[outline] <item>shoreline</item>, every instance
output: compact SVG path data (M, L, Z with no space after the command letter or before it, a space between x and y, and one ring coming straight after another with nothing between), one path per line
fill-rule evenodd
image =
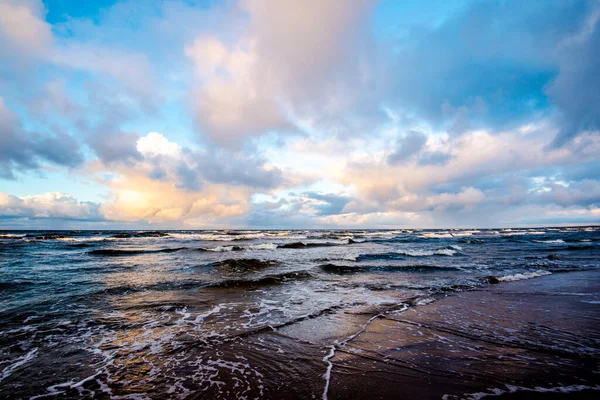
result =
M176 372L185 380L188 398L335 399L479 399L489 397L503 399L596 399L600 392L600 271L590 270L540 276L530 279L489 284L473 290L453 293L427 304L418 301L414 307L404 303L375 315L365 310L354 313L321 312L301 318L293 323L265 328L221 341L201 343L190 340L180 342L197 361L182 363ZM17 398L44 397L77 398L95 393L97 398L110 398L95 378L106 373L111 364L97 369L86 355L81 360L85 366L70 381L40 380L31 385L16 376L6 376L2 393ZM138 396L140 386L150 398L174 398L163 388L146 382L148 358L142 358L127 367L126 381L112 382L110 396ZM56 357L28 353L48 369L63 369L60 354ZM111 363L124 364L128 359L116 357Z
M323 398L334 399L351 398L412 398L477 399L489 396L496 398L597 398L600 390L600 276L596 270L548 275L515 282L505 282L476 290L457 293L426 305L410 308L400 313L392 313L375 317L364 329L336 349L335 354L327 359L332 365L327 392Z

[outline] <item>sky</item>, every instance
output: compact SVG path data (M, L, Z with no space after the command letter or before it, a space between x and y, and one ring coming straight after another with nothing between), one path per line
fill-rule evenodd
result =
M31 229L470 228L600 224L600 0L438 0L426 2L415 0L241 0L237 1L155 0L0 0L0 229Z

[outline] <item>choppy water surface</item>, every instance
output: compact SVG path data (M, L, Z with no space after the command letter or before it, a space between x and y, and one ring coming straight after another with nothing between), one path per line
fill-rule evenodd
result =
M428 303L456 291L468 290L487 284L487 277L496 276L501 282L600 267L600 227L497 230L237 231L164 231L158 232L106 231L0 232L0 398L50 397L54 396L111 398L210 397L250 398L262 396L276 378L284 389L286 376L276 377L285 363L287 373L304 374L306 369L328 369L321 358L336 341L340 342L357 332L368 320L382 311L403 309ZM293 337L300 346L296 349L278 347L264 332L276 332L283 337ZM326 381L306 382L317 394ZM307 350L314 351L317 357L302 356Z

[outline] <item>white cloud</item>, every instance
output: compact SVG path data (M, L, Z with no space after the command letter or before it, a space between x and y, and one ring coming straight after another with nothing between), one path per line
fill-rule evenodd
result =
M19 197L10 195L5 193L0 193L0 216L4 217L42 219L53 218L62 219L85 220L99 220L103 219L98 211L99 205L95 203L77 201L74 197L69 194L56 192L49 192L44 194Z
M53 42L52 34L50 25L44 21L44 8L42 3L34 0L27 1L23 0L0 0L0 56L5 57L12 57L16 56L29 57L36 57L47 54Z
M175 158L181 155L181 148L178 144L171 142L162 134L155 132L151 132L144 137L140 137L137 141L137 151L146 157L161 156L171 157Z
M324 2L315 0L282 2L267 0L250 0L239 2L240 10L247 16L248 22L245 31L231 43L212 36L201 36L185 47L186 55L194 61L200 83L194 94L198 123L210 139L222 145L238 146L244 138L260 135L270 130L295 131L296 119L318 120L333 117L337 118L364 97L375 79L367 52L365 29L373 2L366 0L351 1L333 0ZM232 19L239 22L237 13Z

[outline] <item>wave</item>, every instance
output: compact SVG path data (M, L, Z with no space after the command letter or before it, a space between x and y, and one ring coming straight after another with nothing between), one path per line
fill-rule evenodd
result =
M345 265L333 264L329 263L318 266L323 271L329 273L342 274L362 272L374 272L378 271L383 272L412 272L457 271L461 269L454 267L445 267L429 265L415 265L393 266L365 266Z
M0 234L0 240L20 240L27 236L25 235L20 235L4 234Z
M318 247L323 247L338 246L343 244L341 243L332 243L330 242L316 243L294 242L290 242L292 243L281 244L283 245L278 245L278 248L285 249L302 249Z
M551 244L557 244L564 243L566 242L562 239L555 239L553 240L534 240L532 241L536 243Z
M111 241L115 239L112 237L63 237L61 238L60 238L55 239L62 242L73 243L79 243L94 242Z
M577 242L575 243L583 242L587 243L592 242L596 242L600 240L600 239L594 238L588 238L584 239L565 239L566 242Z
M219 246L212 248L202 248L203 251L218 252L240 251L244 250L244 248L240 246L235 246L231 245L233 246Z
M265 243L261 243L253 245L241 246L234 245L228 246L219 246L212 248L202 248L206 251L219 252L237 251L250 250L276 250L279 246L274 243L267 242Z
M489 277L488 278L489 283L510 282L524 280L553 274L551 272L542 270L538 270L533 272L518 273L516 274L497 277L493 276Z
M228 235L212 233L187 232L181 233L183 232L170 232L170 236L177 239L184 240L191 240L214 241L235 241L237 237Z
M325 272L332 273L340 274L351 273L361 272L366 270L366 267L362 266L336 265L338 264L323 264L318 267Z
M95 246L94 244L90 243L69 243L69 247L72 248L86 248Z
M501 231L501 235L505 237L517 236L530 235L544 235L547 233L544 231L520 231L508 229L509 230L503 230Z
M182 290L196 289L196 288L209 286L211 284L204 281L202 281L190 279L191 280L186 280L163 282L145 285L126 285L104 288L93 293L88 294L87 296L108 294L111 295L121 295L125 294L149 291L159 291Z
M599 247L593 244L583 244L581 245L571 245L560 247L541 249L539 250L542 251L560 252L563 251L579 251L590 250L598 248Z
M361 261L385 259L402 259L405 257L421 257L444 256L453 256L458 253L456 251L463 248L459 246L449 246L447 247L433 250L419 249L409 249L397 250L385 253L362 254L357 257L355 261Z
M290 281L302 280L311 278L312 276L308 271L294 271L292 272L287 272L279 274L267 275L259 278L251 279L233 279L221 281L213 284L208 285L208 287L217 288L251 288L281 284Z
M0 281L0 290L21 290L27 287L29 287L37 284L36 282L30 281L7 281L9 282L4 281L4 282ZM40 284L46 284L49 282L40 282Z
M257 231L206 231L202 232L169 232L170 236L177 239L184 240L220 241L230 242L235 241L246 241L264 238L268 238L295 239L299 240L303 239L307 239L307 235L297 232L285 231L279 232Z
M417 249L411 250L412 249L402 250L397 250L393 252L395 253L412 257L418 257L437 256L435 255L444 256L452 256L456 254L458 249L462 250L461 246L448 246L450 247L440 249L432 250L421 250Z
M419 235L423 238L432 239L437 239L452 238L455 236L451 233L443 232L426 232Z
M266 242L268 243L261 243L259 244L246 246L246 249L251 250L274 250L278 248L278 247L279 246L274 243Z
M127 238L145 238L166 237L171 235L167 232L157 231L126 231L124 232L119 232L112 235L113 238L120 238L118 239Z
M68 237L64 234L60 234L50 233L48 234L26 234L22 237L25 239L36 240L44 240L63 239Z
M269 260L250 259L242 258L238 259L229 259L222 261L220 261L209 264L211 267L219 269L224 269L231 272L242 273L261 270L269 268L273 268L279 266L280 262Z
M86 254L97 256L119 256L138 255L142 254L163 253L170 253L189 249L186 247L180 247L178 248L171 248L152 250L144 250L134 249L130 250L120 249L105 249L91 250Z
M460 241L461 243L472 244L482 244L486 242L482 239L475 239L469 238L471 239L461 239Z
M342 260L347 261L357 261L357 260L360 255L356 254L346 254L338 257L333 257L319 258L312 260L315 262L321 262L340 261Z

